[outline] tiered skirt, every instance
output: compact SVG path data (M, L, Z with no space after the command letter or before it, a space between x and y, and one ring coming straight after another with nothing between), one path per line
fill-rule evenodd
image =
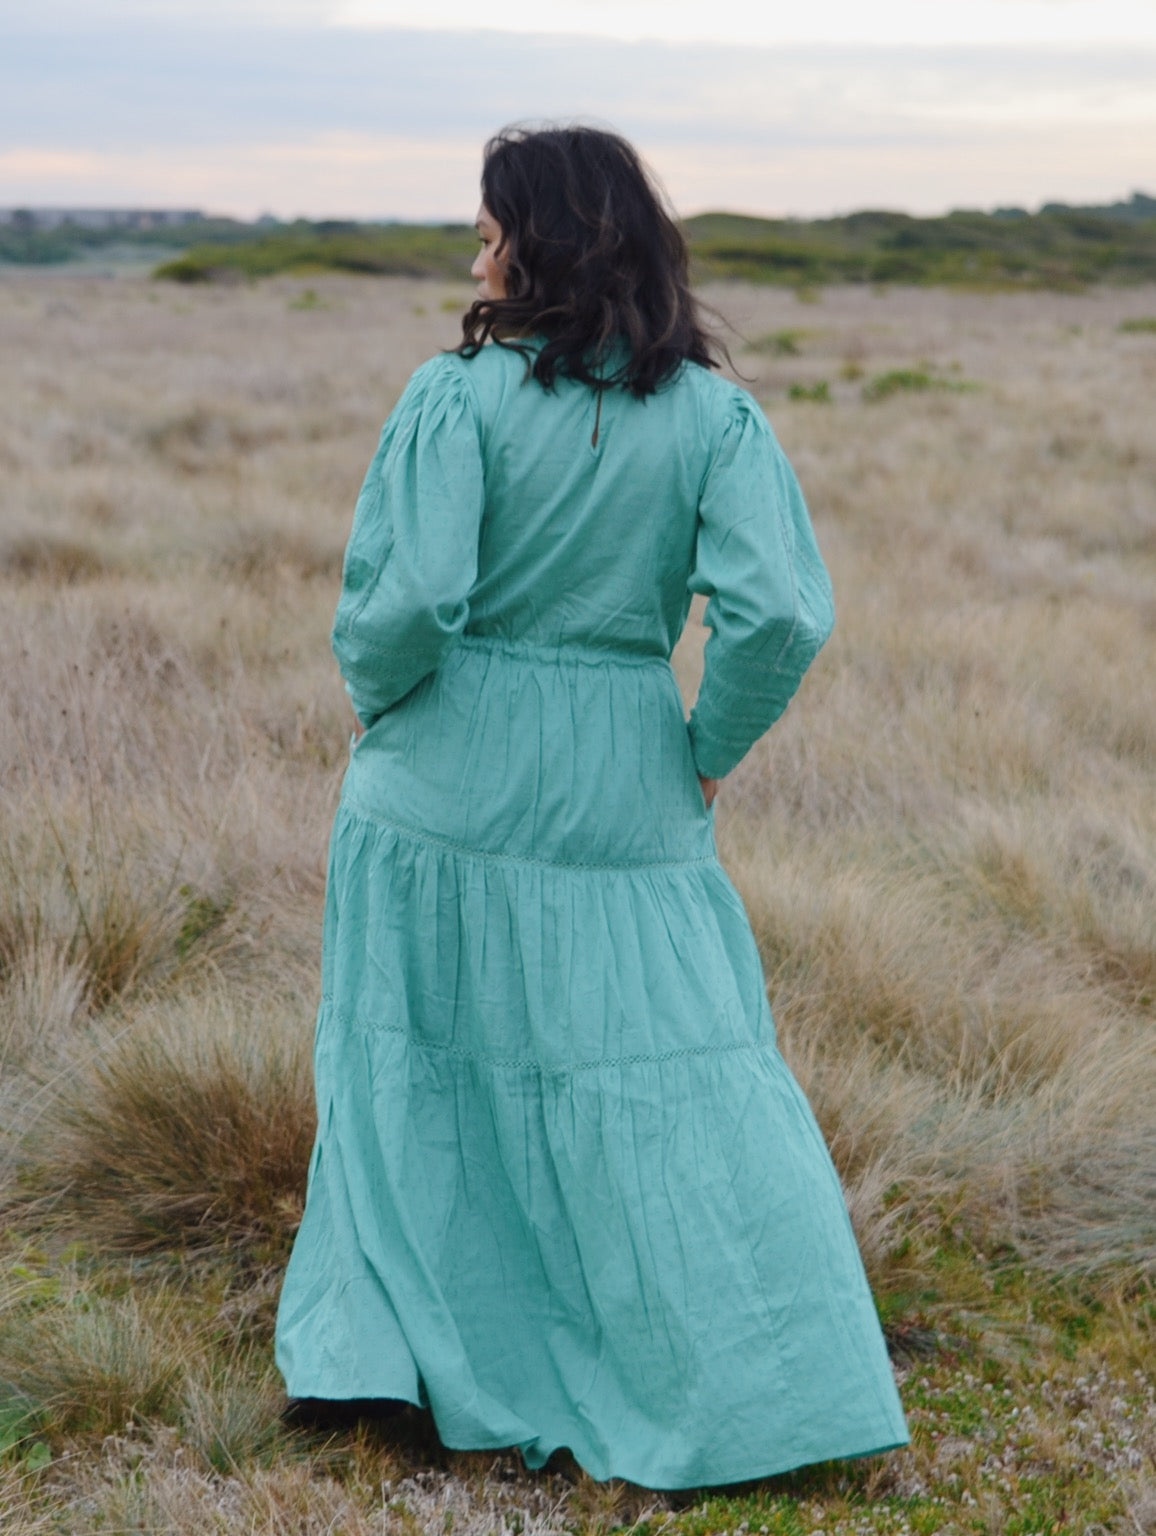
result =
M315 1066L319 1121L305 1213L282 1288L276 1355L292 1396L402 1399L430 1407L443 1443L460 1450L518 1446L531 1469L565 1446L589 1473L666 1489L725 1483L906 1444L907 1428L837 1176L809 1106L778 1051L759 955L742 902L721 867L692 761L679 688L666 658L466 635L441 668L371 727L352 754L331 841Z

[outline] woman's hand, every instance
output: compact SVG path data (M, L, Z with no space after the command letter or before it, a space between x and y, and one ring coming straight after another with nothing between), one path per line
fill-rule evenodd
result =
M354 719L353 734L355 740L359 740L365 734L365 728L362 724L359 718L355 715Z
M700 775L699 780L706 806L709 810L718 791L721 781L716 778L707 778Z

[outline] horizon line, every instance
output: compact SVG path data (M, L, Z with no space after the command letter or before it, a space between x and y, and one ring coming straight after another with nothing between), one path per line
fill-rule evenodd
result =
M284 216L267 211L249 216L172 204L141 203L21 203L0 203L0 223L8 224L16 214L57 216L64 223L70 215L157 217L179 228L182 223L226 221L242 224L274 223L278 224L335 222L357 225L399 225L417 228L472 227L468 218L462 215L415 218L389 214L358 216L333 212ZM1156 202L1156 193L1135 187L1114 199L1095 202L1069 202L1061 198L1048 198L1034 207L1013 203L974 205L956 204L939 213L913 213L902 207L871 203L824 213L756 212L748 208L709 206L687 213L675 210L680 222L711 216L727 216L778 222L814 223L866 214L891 214L918 220L945 218L957 214L995 215L1013 212L1032 218L1053 209L1090 210L1125 208L1137 203Z

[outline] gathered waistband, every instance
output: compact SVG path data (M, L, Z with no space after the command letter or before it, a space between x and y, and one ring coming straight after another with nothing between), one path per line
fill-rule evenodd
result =
M433 841L456 856L476 855L503 864L630 870L699 864L716 857L710 817L697 779L679 683L667 658L587 644L550 645L490 635L465 635L413 690L374 722L355 747L343 785L343 805L365 821L384 825L396 836Z
M662 654L647 654L615 648L568 642L551 645L515 638L477 634L465 632L458 637L457 645L470 649L507 654L524 660L560 664L627 666L657 666L670 670L670 659Z

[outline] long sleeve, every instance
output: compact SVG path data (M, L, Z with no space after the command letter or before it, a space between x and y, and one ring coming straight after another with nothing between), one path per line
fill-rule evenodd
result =
M711 632L705 646L703 682L688 724L697 771L705 777L724 777L782 714L834 624L831 584L819 552L802 494L792 469L754 399L737 390L700 496L695 566L688 583L690 591L708 596L705 622Z
M443 355L417 369L385 426L360 494L345 555L341 591L331 641L356 714L367 727L439 665L466 624L469 594L476 580L484 482L477 407L457 359Z

